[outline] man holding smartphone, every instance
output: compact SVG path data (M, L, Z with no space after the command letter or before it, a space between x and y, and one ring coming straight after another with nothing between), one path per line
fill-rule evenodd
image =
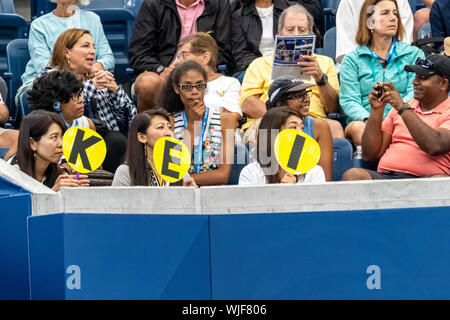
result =
M405 67L405 71L417 73L413 81L414 89L414 99L405 103L391 82L379 82L374 86L369 98L371 109L363 136L363 156L365 161L374 161L379 159L377 172L360 168L352 168L344 173L342 180L402 179L407 178L432 177L445 177L450 176L450 99L449 95L450 89L450 57L443 55L430 55L426 59L418 58L415 65L409 65ZM382 119L384 108L389 103L393 108L383 121Z

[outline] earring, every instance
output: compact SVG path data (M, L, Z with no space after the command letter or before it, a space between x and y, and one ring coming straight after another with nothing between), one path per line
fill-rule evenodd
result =
M36 157L36 151L33 151L33 155L35 159Z
M144 152L144 158L147 159L147 155L146 144L143 144Z
M373 29L370 29L370 33L373 34Z
M60 103L61 102L57 101L53 103L53 108L58 112L60 112Z

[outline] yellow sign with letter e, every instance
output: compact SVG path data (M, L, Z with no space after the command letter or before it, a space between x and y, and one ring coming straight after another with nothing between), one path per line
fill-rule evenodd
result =
M71 167L76 171L80 173L88 173L95 170L101 166L105 158L107 149L104 139L95 131L84 127L70 127L65 133L63 137L63 152L66 160Z
M282 168L288 172L295 174L302 174L307 172L317 165L320 158L320 147L316 140L303 132L293 129L285 129L278 134L275 140L274 149L276 158Z
M191 160L191 155L186 145L179 140L169 137L165 137L158 139L153 148L153 159L156 170L161 177L163 179L171 183L177 182L184 177L190 168Z

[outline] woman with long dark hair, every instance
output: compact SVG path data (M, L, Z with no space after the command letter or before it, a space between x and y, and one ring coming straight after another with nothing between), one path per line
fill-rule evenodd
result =
M170 121L169 115L164 109L151 109L138 114L132 121L128 137L128 142L126 156L126 163L119 166L115 174L112 186L166 186L170 183L163 181L155 167L153 157L153 149L156 142L159 138L166 137L172 137L172 128ZM196 186L194 180L188 176L183 184L187 186ZM172 185L182 185L181 181Z
M11 160L11 164L18 166L20 170L57 192L62 187L68 187L89 186L89 182L86 175L80 175L78 180L75 175L67 175L59 165L63 153L62 146L62 137L66 129L66 125L60 116L55 113L42 110L38 110L32 112L22 120L19 132L18 145L18 152Z
M232 167L234 148L234 134L237 122L231 113L221 113L216 109L211 109L206 106L204 100L204 95L207 84L207 74L200 64L191 60L176 67L171 74L163 92L163 107L173 116L174 126L174 137L184 142L192 152L192 163L190 173L198 185L216 185L228 183Z
M295 175L285 171L278 163L275 156L273 142L275 138L274 134L285 129L293 129L303 131L303 124L304 116L295 110L289 107L280 107L270 109L263 117L259 126L257 140L257 161L250 164L243 168L240 175L239 185L254 184L291 183L302 183L325 182L325 175L323 170L318 164L309 171L303 174Z

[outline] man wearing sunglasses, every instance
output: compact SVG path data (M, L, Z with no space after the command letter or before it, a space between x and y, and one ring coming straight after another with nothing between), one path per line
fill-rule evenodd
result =
M414 91L414 99L404 103L395 87L389 82L375 84L369 96L371 110L363 136L363 156L366 161L372 161L380 159L377 172L358 168L351 169L344 173L342 180L396 179L401 178L434 177L443 177L450 176L450 99L449 95L450 87L449 83L450 75L450 57L443 55L431 55L424 59L418 58L415 65L409 65L405 67L405 71L417 73L413 81ZM384 108L389 103L394 108L389 112L384 121L382 119Z

